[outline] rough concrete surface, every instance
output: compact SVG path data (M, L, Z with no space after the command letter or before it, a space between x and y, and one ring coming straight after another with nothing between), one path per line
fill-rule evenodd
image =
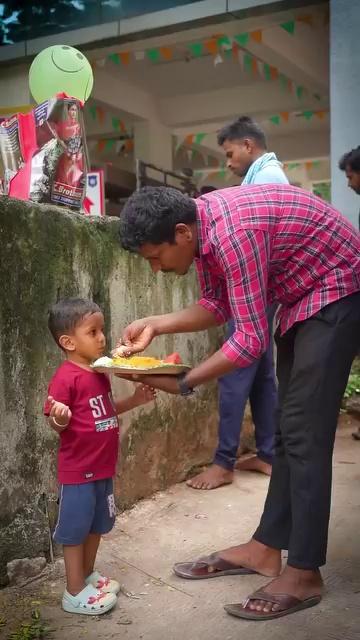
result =
M47 310L59 298L79 295L95 300L104 311L109 351L116 343L123 328L133 319L182 308L194 302L198 295L197 279L193 269L186 278L155 276L144 260L119 248L119 219L92 219L55 207L41 206L0 196L0 275L1 289L0 324L0 585L6 584L6 563L15 559L49 554L48 517L52 525L56 516L57 483L55 458L58 438L49 428L43 415L43 403L47 395L47 384L63 358L47 328ZM170 395L159 394L156 402L124 415L120 476L121 484L115 483L117 505L127 509L137 501L182 480L193 466L208 462L215 444L217 424L217 393L214 385L208 385L187 402ZM157 338L148 353L160 357L178 350L185 363L199 363L218 348L219 332L214 330L195 334L168 335ZM113 388L116 399L133 392L133 385L113 378ZM185 453L178 457L179 449Z
M137 597L121 594L116 609L104 616L94 619L62 613L59 606L63 585L59 561L46 583L33 584L21 591L19 604L14 606L15 590L9 589L2 591L4 618L9 607L20 616L29 609L31 601L38 603L43 617L55 631L50 635L53 640L67 640L124 638L128 640L237 640L241 638L255 640L311 640L354 640L360 638L360 547L359 543L360 511L359 473L360 443L354 443L350 435L356 424L345 417L343 428L339 430L334 460L334 488L328 559L324 573L327 591L320 605L276 621L266 622L245 622L228 616L221 606L225 603L238 601L267 581L260 576L236 576L200 581L183 581L172 574L171 567L175 561L194 558L204 553L246 540L252 533L260 515L268 483L268 478L248 473L237 473L234 484L213 492L198 492L181 484L140 503L130 511L120 516L113 532L103 541L98 565L104 571L119 579L128 591Z

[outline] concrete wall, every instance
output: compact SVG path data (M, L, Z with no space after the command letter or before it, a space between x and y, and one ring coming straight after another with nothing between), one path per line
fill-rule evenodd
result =
M47 331L47 308L60 297L78 294L91 297L99 303L105 313L109 345L114 344L122 329L130 320L141 316L169 311L191 303L197 294L194 274L182 278L153 276L146 262L119 249L118 224L115 219L93 220L52 207L37 206L1 197L0 202L0 276L1 286L0 329L0 584L4 583L6 562L14 558L39 555L49 550L48 522L45 515L44 493L48 498L51 522L56 514L56 458L57 436L48 427L42 415L42 408L48 380L61 360L61 354ZM156 403L131 414L125 419L121 461L116 480L117 503L121 508L131 505L134 501L183 478L191 467L210 459L215 444L217 397L215 386L203 387L194 399L183 399L160 394ZM216 332L158 338L151 351L155 355L163 355L178 350L186 363L196 363L217 348L219 336ZM118 381L114 394L125 393L118 386L129 384Z

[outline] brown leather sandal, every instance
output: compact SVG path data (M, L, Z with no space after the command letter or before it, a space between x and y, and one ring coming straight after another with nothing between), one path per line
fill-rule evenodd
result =
M208 556L204 556L193 562L177 563L174 565L173 569L176 575L182 578L194 580L206 579L230 575L246 575L258 573L256 571L241 566L235 565L221 558L218 553L214 553Z
M256 591L247 598L242 603L225 605L224 608L228 614L247 620L270 620L288 615L307 608L317 605L321 600L321 595L313 596L304 600L301 600L294 596L287 594L272 594L261 589ZM279 607L276 611L264 612L248 609L249 603L256 600L260 600L268 602Z

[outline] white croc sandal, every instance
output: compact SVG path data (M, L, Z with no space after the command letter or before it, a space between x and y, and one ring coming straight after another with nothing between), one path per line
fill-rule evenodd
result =
M120 584L116 580L103 576L96 570L84 580L87 585L89 584L105 593L111 593L117 595L120 590Z
M65 612L87 615L100 615L105 613L112 609L118 600L115 595L111 593L104 593L104 592L94 588L93 585L89 584L79 593L75 596L71 595L66 589L64 592L62 602L62 607Z

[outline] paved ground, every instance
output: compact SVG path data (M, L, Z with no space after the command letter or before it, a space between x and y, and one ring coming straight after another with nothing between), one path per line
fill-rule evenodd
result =
M360 443L352 441L350 434L354 427L349 425L339 431L334 462L334 490L328 562L325 572L327 594L319 606L277 621L257 623L240 621L227 615L222 608L223 603L238 601L265 582L260 576L218 578L199 582L182 581L172 574L171 567L175 561L190 559L204 553L246 540L253 531L261 511L268 481L265 477L245 473L237 475L233 485L211 492L201 492L178 485L150 500L142 502L131 511L119 518L115 529L103 543L99 564L103 570L118 578L135 597L121 594L117 608L103 617L94 619L62 613L58 605L62 592L61 563L45 583L34 584L22 590L23 603L16 606L17 613L31 601L39 604L42 615L54 629L53 640L67 640L124 638L128 640L237 640L241 638L255 640L339 640L360 640ZM7 612L12 604L13 589L1 592L8 602Z

